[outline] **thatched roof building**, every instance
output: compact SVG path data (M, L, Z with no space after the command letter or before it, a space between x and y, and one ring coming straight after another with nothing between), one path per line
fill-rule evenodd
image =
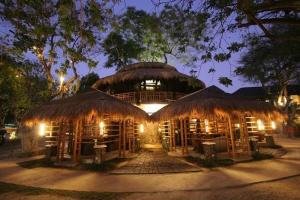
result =
M171 79L176 78L189 81L190 82L195 82L200 85L205 86L205 84L201 81L185 74L178 72L176 68L167 64L163 63L155 62L142 62L133 64L124 67L115 74L110 76L105 77L97 81L94 86L96 88L103 84L113 84L117 82L123 82L133 80L156 79Z
M147 119L148 115L140 109L130 104L120 100L112 96L100 91L93 89L81 94L75 95L66 99L54 100L33 110L24 117L23 122L28 123L38 121L65 120L71 120L79 118L84 116L87 117L91 115L91 114L95 114L100 117L105 115L109 115L114 118L137 118L143 120Z
M109 90L113 93L120 92L127 92L137 88L137 84L145 80L158 80L162 82L167 82L167 83L161 83L169 90L173 89L169 87L173 84L168 85L168 83L173 80L178 82L185 83L181 89L189 89L186 87L196 88L200 89L205 87L205 84L201 81L197 79L179 72L178 72L176 68L167 64L163 63L155 62L141 62L139 63L132 64L124 67L116 73L110 76L105 77L98 80L93 86L93 88L96 88L102 91L106 91ZM177 85L177 89L180 90L180 85ZM126 83L127 89L124 84L124 83ZM134 87L127 87L131 85Z
M274 106L269 103L256 101L251 101L235 97L230 94L226 93L222 90L215 86L212 86L185 96L170 104L155 113L151 116L153 120L167 120L175 118L182 118L191 116L195 115L206 116L229 116L234 117L245 113L250 114L255 114L255 115L263 118L267 118L271 116L275 118L280 119L282 116L278 110Z

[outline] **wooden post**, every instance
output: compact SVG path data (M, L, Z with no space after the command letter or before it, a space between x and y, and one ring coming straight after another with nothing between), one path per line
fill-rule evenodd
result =
M73 156L72 160L75 162L77 162L77 150L78 142L77 144L78 136L78 120L76 120L74 126L75 124L74 132L73 130L74 134L73 132L74 136L73 151Z
M119 142L118 140L119 143L118 145L119 157L123 156L122 155L122 148L121 150L122 146L122 121L119 121Z
M247 152L251 157L251 151L249 137L247 125L245 118L245 116L242 116L243 121L242 119L242 121L244 125L243 128L244 126L245 141L246 139L247 151L249 152Z
M172 120L173 130L173 134L172 132L173 136L173 143L174 151L176 151L176 139L175 128L175 124L174 120Z
M180 123L180 129L181 143L182 153L184 156L184 130L183 125L183 121L181 118Z
M170 151L174 151L174 142L173 144L174 137L174 133L173 135L174 131L173 120L170 120Z
M226 127L224 128L226 128L225 131L226 139L227 149L228 155L230 155L230 151L229 138L228 140L229 134L228 135L229 129L229 123L226 123Z
M58 163L61 159L60 158L61 153L60 155L61 148L61 144L62 130L62 122L59 122L59 130L57 140L57 151L56 160Z
M127 121L123 120L123 134L122 132L123 138L123 149L122 156L125 157L126 145L126 134L125 136L126 132L125 128L126 124L126 122Z
M130 130L129 132L129 127L130 123L128 120L126 124L125 122L125 127L126 125L125 130L127 129L126 133L127 131L127 134L128 137L126 138L128 138L129 152L132 152L132 144L131 146L132 139L132 135Z
M189 118L187 118L188 120L188 122L185 118L184 122L185 126L184 124L185 139L185 153L188 154L188 132Z
M231 140L232 152L232 156L235 157L236 150L235 147L235 141L232 129L232 126L230 117L228 117L229 129Z

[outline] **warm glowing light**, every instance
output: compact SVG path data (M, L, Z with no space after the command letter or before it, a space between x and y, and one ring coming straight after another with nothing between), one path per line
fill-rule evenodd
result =
M206 118L204 121L205 127L205 132L208 133L209 131L209 122Z
M16 139L16 132L14 131L10 134L9 139L9 140L13 140Z
M276 129L276 123L273 121L271 121L271 127L273 130Z
M37 47L35 46L33 46L33 50L37 50Z
M234 124L234 125L236 128L240 128L240 124L236 123L238 124Z
M102 120L99 124L99 133L102 137L104 134L105 125L103 121Z
M140 128L140 133L144 133L144 125L142 124L140 124L139 130Z
M62 87L64 80L64 76L62 74L60 77L60 84Z
M158 132L161 132L162 131L161 128L158 128Z
M287 102L287 100L285 96L279 96L278 99L278 105L281 106L285 106Z
M258 121L257 119L257 124L258 130L265 130L265 127L263 121L259 119Z
M140 108L150 115L159 110L168 104L139 104L141 105L136 106Z
M45 123L41 123L39 126L39 135L41 136L45 136L46 128L46 124Z

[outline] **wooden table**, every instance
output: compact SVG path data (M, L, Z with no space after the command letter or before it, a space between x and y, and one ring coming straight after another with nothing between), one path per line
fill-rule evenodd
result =
M99 164L101 164L103 161L103 153L104 151L107 147L107 145L102 144L100 145L94 145L95 152L94 163Z

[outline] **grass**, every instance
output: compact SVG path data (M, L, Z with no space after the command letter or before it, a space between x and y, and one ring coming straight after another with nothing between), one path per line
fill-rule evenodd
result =
M198 158L196 157L189 156L185 158L186 160L186 161L194 163L202 167L209 168L221 167L225 166L229 166L234 164L234 161L230 159L210 159L212 160Z
M20 166L24 168L33 169L33 168L42 167L52 167L54 166L54 162L49 160L45 158L40 158L42 159L38 159L26 161L17 163Z
M76 199L96 199L109 200L118 199L118 197L126 195L126 193L122 193L98 192L89 192L77 191L65 190L49 189L34 187L20 185L0 182L0 197L2 195L1 194L10 193L17 193L21 195L19 196L31 196L46 195L62 197L70 197ZM59 199L61 198L56 198Z
M80 170L97 171L106 172L111 170L115 168L121 163L128 160L129 159L123 158L114 158L116 159L109 160L104 162L100 164L93 164L95 163L89 164L80 164L75 167L69 169ZM20 166L24 168L28 168L31 169L39 167L48 167L63 168L65 167L56 166L55 167L54 162L49 160L45 158L41 158L43 159L38 159L21 162L17 163Z
M269 154L259 153L261 152L256 152L252 154L252 157L254 161L264 160L268 159L272 159L273 157L273 156Z

